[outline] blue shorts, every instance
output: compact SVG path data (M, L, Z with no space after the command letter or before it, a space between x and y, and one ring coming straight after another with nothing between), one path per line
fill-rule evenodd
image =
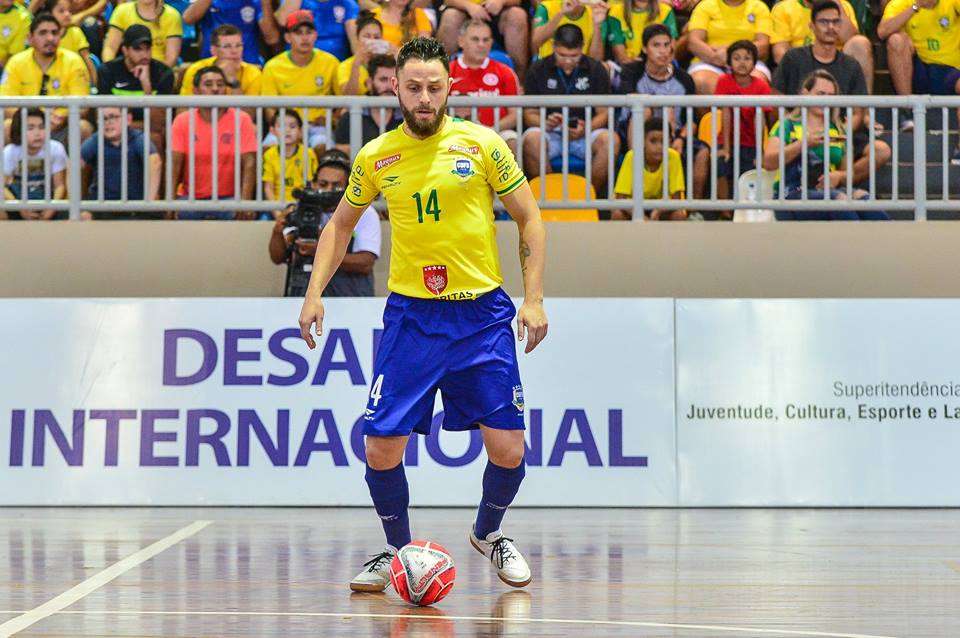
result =
M945 65L923 62L918 56L914 56L913 61L914 70L912 84L913 94L924 94L952 96L956 94L956 86L960 76L960 69Z
M512 300L502 289L498 288L474 300L452 301L412 298L394 293L389 296L384 313L384 330L375 359L373 381L365 415L363 434L378 436L406 436L413 431L429 435L437 389L441 394L444 411L442 429L455 431L475 429L480 425L498 429L524 429L523 390L520 382L512 320L516 313Z

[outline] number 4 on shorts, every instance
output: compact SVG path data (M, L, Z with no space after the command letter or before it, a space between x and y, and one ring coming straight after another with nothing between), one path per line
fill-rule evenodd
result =
M373 383L370 394L370 398L373 399L373 407L377 407L379 402L382 397L381 391L384 378L384 374L380 374Z

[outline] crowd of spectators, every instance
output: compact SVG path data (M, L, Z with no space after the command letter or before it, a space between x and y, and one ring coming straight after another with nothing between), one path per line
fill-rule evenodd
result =
M884 40L895 93L960 94L960 0L887 0L874 33L866 0L577 0L133 0L0 0L0 96L156 95L221 95L272 96L391 95L397 49L413 37L435 35L452 56L453 96L650 94L661 95L869 94L875 86L872 35ZM573 106L564 121L559 108L517 110L497 107L455 113L498 128L531 177L560 169L563 162L583 173L600 197L632 197L632 152L643 154L645 196L662 198L665 172L668 198L703 198L711 186L711 161L718 162L716 190L724 198L741 172L760 167L776 168L782 138L787 166L777 185L789 197L843 198L848 155L852 156L854 184L890 161L890 146L876 138L883 128L860 108L847 113L811 109L800 119L791 112L780 119L776 110L740 109L739 141L733 140L733 109L720 109L715 146L695 138L703 109L687 127L688 108L646 110L642 149L632 149L633 113L594 109L588 123L585 108ZM85 197L114 199L129 198L214 198L293 197L293 188L314 183L321 158L333 148L349 151L350 121L324 109L214 109L202 107L169 115L162 109L130 109L106 108L80 114L82 188ZM5 111L4 179L6 199L59 199L66 194L68 119L64 108ZM397 109L375 108L362 113L363 142L403 122ZM251 211L193 211L144 214L189 219L264 217ZM827 169L800 190L794 165L804 159ZM0 211L0 219L49 219L63 216L55 210ZM700 215L694 211L651 211L652 218L684 219ZM907 111L897 119L903 132L913 125ZM164 193L165 174L172 178L174 192ZM610 174L607 156L614 155L618 172ZM265 214L282 221L286 210ZM630 217L626 208L611 217Z

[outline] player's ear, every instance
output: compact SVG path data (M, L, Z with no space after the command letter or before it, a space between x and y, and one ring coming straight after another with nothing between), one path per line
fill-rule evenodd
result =
M391 79L391 86L395 94L399 95L399 83L397 75L395 74Z

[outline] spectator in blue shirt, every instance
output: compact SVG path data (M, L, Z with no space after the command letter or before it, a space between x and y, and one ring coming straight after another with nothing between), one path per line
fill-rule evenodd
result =
M124 128L122 124L122 111L120 107L107 106L100 109L103 121L102 130L87 139L81 147L81 175L82 191L87 199L100 199L98 170L103 172L103 200L119 200L123 198L122 165L126 164L127 182L126 200L144 200L144 151L148 149L149 191L150 200L158 199L161 180L161 159L154 144L145 141L143 133L132 126L132 116L128 111L126 130L126 157L123 156L123 144ZM104 219L118 217L163 218L164 213L139 214L123 213L83 213L84 218ZM102 135L103 157L99 158L100 139Z
M281 25L295 11L302 9L310 11L313 15L318 37L315 47L333 55L342 61L350 57L357 47L356 22L359 12L357 0L284 0L276 12L276 18Z
M200 42L201 46L200 58L210 57L211 33L221 24L232 24L238 27L242 33L244 53L243 61L252 64L261 65L260 48L259 39L272 48L279 42L279 31L270 0L191 0L189 7L183 12L183 23L188 24L198 24L201 32Z

